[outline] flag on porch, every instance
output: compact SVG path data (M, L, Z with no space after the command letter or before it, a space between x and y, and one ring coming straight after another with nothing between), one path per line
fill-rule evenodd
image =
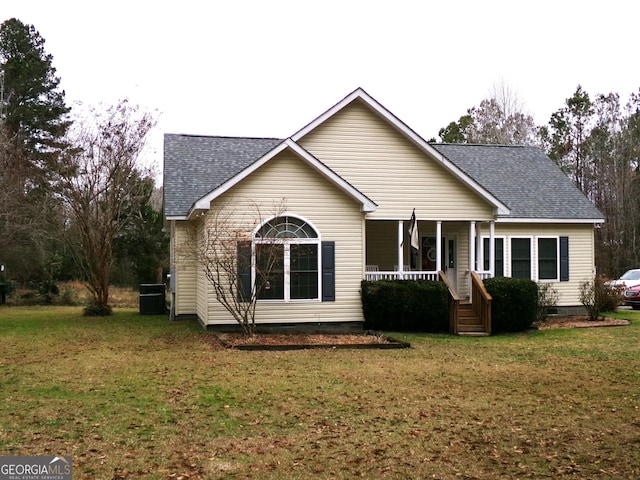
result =
M412 252L416 256L419 252L419 242L418 229L417 222L415 214L415 209L414 207L411 217L409 230L410 240L410 244Z

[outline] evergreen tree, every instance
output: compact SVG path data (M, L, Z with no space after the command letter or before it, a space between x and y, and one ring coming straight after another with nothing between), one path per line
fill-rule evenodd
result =
M469 127L473 122L472 116L468 114L460 117L459 122L450 122L447 126L440 129L438 134L442 142L447 143L467 143L467 131Z
M13 17L0 25L0 193L0 253L15 279L23 281L43 278L45 266L44 260L54 254L50 249L57 231L62 229L61 211L59 197L53 189L56 185L62 152L68 147L64 139L70 123L68 119L69 108L65 105L64 92L59 90L60 79L56 77L51 55L45 52L44 40L32 25L26 25Z
M123 217L123 227L119 235L114 239L113 250L118 264L113 276L113 282L122 284L161 283L164 266L169 264L169 235L164 230L164 219L161 202L162 194L162 189L155 188L155 184L152 177L139 176L136 180L140 194L140 198L126 207Z
M49 178L58 160L60 151L67 147L64 137L70 124L68 117L70 108L65 105L64 91L59 90L60 79L55 75L56 71L52 64L52 55L45 52L44 45L45 41L32 25L27 25L13 17L0 25L0 118L7 136L15 145L16 149L23 152L19 157L25 159L26 165L16 165L16 167L25 167L25 179L34 180L36 185L40 184L39 180Z
M591 174L587 146L592 124L594 112L593 102L579 84L573 96L565 100L565 106L552 114L548 126L542 127L539 132L548 154L573 181L580 190L588 196L592 193L589 178Z

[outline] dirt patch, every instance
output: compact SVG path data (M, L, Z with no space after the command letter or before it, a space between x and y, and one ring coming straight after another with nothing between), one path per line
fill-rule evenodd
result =
M609 317L605 317L603 320L591 321L588 316L566 316L562 317L548 317L542 322L537 323L536 325L539 330L559 329L578 328L610 327L617 326L625 326L630 324L630 321L621 319L617 319Z
M360 334L294 333L260 333L250 336L239 333L219 333L214 336L221 347L245 350L285 350L319 348L405 348L411 346L407 343L399 341L381 334Z

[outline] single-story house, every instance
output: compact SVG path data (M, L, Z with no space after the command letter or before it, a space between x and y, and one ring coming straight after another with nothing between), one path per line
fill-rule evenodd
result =
M472 279L496 276L517 277L552 283L559 294L558 310L568 312L578 309L580 284L594 277L594 230L605 218L538 147L429 143L360 87L288 138L243 138L166 134L164 138L164 210L171 234L171 313L176 318L195 316L203 326L230 326L237 322L218 301L200 262L183 247L187 242L203 242L208 228L226 223L253 260L244 273L242 289L256 283L256 253L264 242L279 239L278 275L271 278L256 304L256 324L341 325L363 322L360 287L362 279L445 279L459 299L473 301Z

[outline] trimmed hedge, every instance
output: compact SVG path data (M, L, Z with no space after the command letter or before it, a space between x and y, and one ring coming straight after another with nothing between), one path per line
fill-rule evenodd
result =
M449 331L447 289L444 283L424 280L415 281L397 280L365 281L361 282L362 302L366 329L373 330L425 332L445 332Z
M532 326L536 319L538 304L538 287L535 281L525 279L496 277L484 280L485 288L492 297L492 333L524 331Z

